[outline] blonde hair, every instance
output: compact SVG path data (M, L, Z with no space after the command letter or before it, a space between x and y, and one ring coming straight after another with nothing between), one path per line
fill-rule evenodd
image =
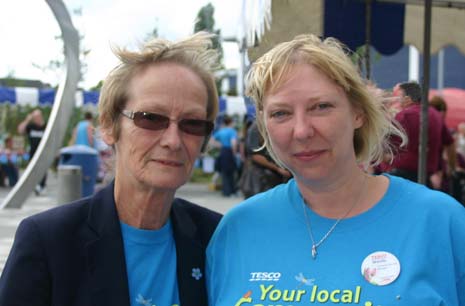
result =
M389 141L389 137L398 136L402 141L402 145L406 144L407 139L404 133L397 123L391 119L381 101L370 91L353 63L346 53L348 50L337 40L333 38L321 39L314 35L298 35L292 41L281 43L259 58L252 66L246 78L246 94L254 100L257 111L257 123L264 140L264 144L275 161L284 166L274 152L267 132L265 127L263 109L264 98L266 94L282 85L289 72L295 65L308 64L316 68L343 89L354 110L361 112L364 118L364 124L355 131L353 142L357 162L366 166L379 164L383 159L384 153L392 153L393 146Z
M182 65L190 69L201 78L206 87L208 99L207 104L207 119L213 121L216 117L218 110L218 100L217 89L213 73L218 64L218 51L211 49L213 34L203 32L199 32L187 38L174 42L158 38L151 40L141 47L139 51L132 51L122 48L113 48L113 52L120 59L120 64L111 71L105 80L101 89L98 107L100 124L103 129L111 129L112 134L118 141L120 129L119 119L120 113L124 108L128 99L128 85L133 76L146 67L156 63L169 62Z

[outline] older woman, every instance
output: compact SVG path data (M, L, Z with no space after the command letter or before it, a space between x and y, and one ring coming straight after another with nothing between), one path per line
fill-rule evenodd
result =
M322 41L316 35L300 36L289 42L278 45L254 63L248 77L247 92L254 98L257 109L257 119L268 149L277 162L289 169L294 178L287 183L253 197L231 210L220 223L207 249L207 285L210 305L220 306L241 305L310 305L316 304L399 305L465 305L465 209L449 196L421 185L390 175L369 175L363 170L365 166L379 162L387 148L387 139L393 134L405 138L381 108L381 104L369 91L341 45L331 37Z
M14 244L0 282L0 305L193 305L207 305L204 278L205 248L220 218L218 214L181 199L174 198L176 190L188 181L195 161L211 133L218 106L215 83L212 73L213 65L216 61L216 52L210 49L210 35L201 33L175 43L159 39L150 42L139 52L115 50L121 62L109 75L102 89L99 103L100 121L104 141L113 148L115 155L115 178L111 184L93 196L25 219L18 228Z

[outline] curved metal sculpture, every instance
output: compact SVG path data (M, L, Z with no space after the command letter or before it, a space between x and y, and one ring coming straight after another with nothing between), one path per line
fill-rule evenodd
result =
M0 208L20 208L31 192L51 166L61 147L73 108L76 90L80 75L79 48L79 36L77 31L72 24L71 18L64 3L60 0L46 0L54 15L61 29L64 44L65 60L65 76L60 83L55 99L53 107L43 137L35 154L20 179L1 204Z

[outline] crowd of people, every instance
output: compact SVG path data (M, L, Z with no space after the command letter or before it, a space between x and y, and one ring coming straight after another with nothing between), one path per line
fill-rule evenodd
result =
M205 149L219 148L218 153L215 158L215 170L218 174L221 193L226 197L233 196L247 198L286 182L292 177L291 173L275 161L268 151L259 130L259 126L254 118L247 114L242 121L228 115L221 115L219 124ZM429 128L428 132L426 182L427 186L449 194L465 205L465 121L454 127L448 127L446 123L447 103L441 96L436 95L430 98L428 112ZM399 139L389 139L398 146L391 152L386 153L382 162L366 169L371 173L378 174L386 172L417 182L418 178L421 100L422 92L420 85L415 82L398 83L390 90L379 89L369 80L366 87L376 96L392 117L406 133L409 140L405 147L400 147ZM45 130L46 125L41 109L34 109L18 126L17 131L18 135L7 135L3 140L3 145L0 149L0 187L13 187L18 180L20 173L20 166L24 166L35 153ZM100 130L95 127L96 123L93 113L87 110L73 130L68 145L83 145L97 149L100 160L97 180L102 181L112 172L107 162L111 156L110 148L101 139ZM34 190L38 196L46 189L46 174ZM25 140L20 147L14 146L14 139L24 134Z
M441 96L433 96L429 101L427 112L428 120L426 162L426 186L450 194L465 206L465 192L463 178L465 174L465 156L461 147L462 137L461 126L465 128L465 122L455 127L447 127L446 122L447 103ZM389 113L395 121L406 133L409 142L404 146L400 146L399 139L391 138L390 140L396 147L391 154L386 154L383 162L373 168L372 172L378 174L385 172L408 179L414 182L418 181L420 150L421 111L422 91L421 86L416 82L406 82L396 84L391 92L384 95L384 100L389 101L386 106Z
M275 162L265 146L256 120L245 114L243 122L234 121L230 116L226 115L222 117L223 124L213 136L214 140L210 147L219 147L221 150L216 160L216 171L221 174L222 186L222 194L226 196L237 195L246 199L253 195L265 191L288 181L293 175L285 168ZM371 82L367 82L367 89L374 94L385 109L387 113L406 134L408 141L404 147L399 138L392 137L388 140L394 145L392 151L385 152L384 157L380 163L366 168L369 173L380 174L385 172L417 182L418 178L420 152L419 148L421 119L420 121L422 91L421 86L416 82L410 81L396 84L391 90L383 90L378 88ZM443 98L437 95L430 98L428 110L429 127L428 132L426 182L428 187L448 193L465 205L465 120L456 127L447 127L446 120L447 104Z
M244 116L241 126L229 115L223 115L221 119L222 124L212 136L208 149L218 148L219 151L215 159L215 171L219 174L221 190L222 195L226 197L234 196L247 198L256 194L267 190L287 181L291 176L290 172L276 164L268 153L265 147L256 122L247 115Z
M219 53L211 48L213 35L201 32L175 42L156 38L135 51L113 48L119 62L104 81L99 100L99 129L102 139L113 152L114 178L93 195L26 218L19 225L11 251L0 279L0 305L147 305L190 306L349 304L374 305L465 305L465 208L447 193L461 169L459 160L465 145L464 124L455 135L446 127L442 112L446 110L438 97L429 109L427 185L417 184L421 88L416 82L398 83L391 92L382 92L363 79L342 44L333 38L322 39L314 35L301 35L275 46L252 64L246 79L246 92L255 102L256 119L244 120L239 133L234 120L225 115L215 131L215 121L218 117L218 99L214 73ZM222 194L226 197L241 194L246 198L223 216L194 203L176 197L176 191L189 181L197 161L212 147L219 148L215 169L221 176ZM87 118L76 127L75 140L91 145L92 118ZM37 131L42 122L34 122L32 113L21 125L20 131Z
M17 126L17 134L9 135L5 135L0 146L0 187L13 187L17 182L20 176L21 168L26 166L30 160L36 153L45 131L46 123L42 110L38 108L30 112ZM78 122L72 131L71 136L68 142L68 146L80 145L95 149L99 160L98 179L102 181L108 171L105 162L108 158L109 147L102 142L98 129L95 128L94 117L91 111L84 112L82 120ZM39 183L35 186L34 191L36 195L44 194L46 189L47 175L46 173ZM60 162L60 156L56 156L56 163Z

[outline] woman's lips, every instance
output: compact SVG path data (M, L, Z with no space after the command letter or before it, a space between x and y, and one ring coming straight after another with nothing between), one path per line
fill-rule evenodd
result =
M303 151L295 153L294 152L294 157L295 157L300 160L309 161L314 160L320 157L326 150L313 150L311 151Z
M173 167L179 167L183 165L183 163L181 162L169 160L163 159L154 159L154 161L160 164Z

